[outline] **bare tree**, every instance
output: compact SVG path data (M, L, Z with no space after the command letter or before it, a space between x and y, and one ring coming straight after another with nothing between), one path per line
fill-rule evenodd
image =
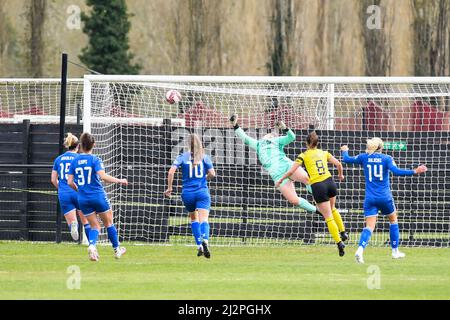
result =
M441 76L448 75L449 43L449 27L448 23L450 6L450 0L427 1L423 0L412 0L412 4L414 20L414 30L415 34L414 41L414 67L416 76Z
M386 10L381 5L382 0L362 0L360 3L361 22L364 47L365 75L370 76L386 76L390 74L391 66L391 57L392 49L390 43L390 39L386 39L386 34L384 30L387 20ZM367 10L369 6L375 6L381 10L381 24L380 28L368 28L367 23L368 15Z
M292 54L292 49L295 36L295 27L294 0L271 0L272 13L271 20L271 37L269 45L270 59L267 68L270 75L275 76L287 76L292 75L292 70L294 62L294 58Z
M32 0L27 4L28 36L27 42L28 46L28 51L29 75L32 77L38 78L43 76L44 52L44 29L46 10L47 4L47 0Z

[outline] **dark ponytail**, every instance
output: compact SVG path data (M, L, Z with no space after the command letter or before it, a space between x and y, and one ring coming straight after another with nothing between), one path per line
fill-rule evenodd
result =
M319 143L319 138L316 132L315 131L311 131L313 132L309 133L306 139L307 146L312 149L318 147Z

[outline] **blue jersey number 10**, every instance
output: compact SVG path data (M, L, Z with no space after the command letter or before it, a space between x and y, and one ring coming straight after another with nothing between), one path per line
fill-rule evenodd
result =
M195 178L203 178L204 174L203 173L204 171L203 164L201 161L198 165L194 167L192 162L190 161L186 162L189 166L189 177L192 178L195 176Z
M372 165L368 164L367 166L368 170L369 180L371 183L373 180L373 178L379 178L379 181L383 181L383 165Z

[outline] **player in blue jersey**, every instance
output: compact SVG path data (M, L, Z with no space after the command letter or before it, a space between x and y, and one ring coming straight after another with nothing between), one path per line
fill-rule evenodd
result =
M365 192L364 211L367 226L363 229L355 256L358 263L364 263L363 253L375 228L379 210L383 215L388 216L390 223L390 241L392 249L392 258L397 259L402 258L406 255L398 250L400 236L396 210L394 203L389 180L389 171L398 176L410 176L423 173L427 171L427 167L422 165L412 170L402 170L397 167L392 157L381 153L383 148L383 141L379 138L368 139L366 152L354 157L350 157L348 153L349 148L345 145L341 147L342 154L344 163L358 164L362 166L364 170L366 188Z
M203 256L210 258L209 242L210 228L208 218L211 205L211 200L207 180L214 178L216 174L209 156L204 153L204 149L201 141L198 135L193 134L189 136L189 151L182 154L177 157L169 171L168 176L168 188L165 192L166 197L170 197L173 190L173 181L176 170L181 167L182 173L182 192L181 197L185 207L190 216L193 235L198 248L197 256Z
M79 142L76 136L75 136L70 133L69 132L64 142L64 146L69 150L67 152L59 156L55 159L51 176L51 181L58 191L58 197L62 214L63 214L68 225L73 240L77 241L79 238L78 227L78 223L76 214L78 213L81 221L85 228L86 237L89 237L90 227L88 221L83 215L78 205L77 192L72 189L67 183L69 168L72 161L78 156Z
M98 220L97 215L101 218L103 224L107 231L108 237L113 247L115 256L118 260L126 251L125 247L120 247L118 239L117 231L113 223L113 216L109 200L102 184L101 180L108 183L119 183L123 185L128 185L127 179L120 179L107 175L102 161L100 158L92 154L95 143L94 137L88 133L84 133L80 138L81 148L81 152L78 157L73 160L70 166L68 178L68 182L69 186L78 191L78 201L81 210L89 222L91 229L89 236L89 245L88 252L90 261L98 261L99 257L96 245L100 229L100 225Z

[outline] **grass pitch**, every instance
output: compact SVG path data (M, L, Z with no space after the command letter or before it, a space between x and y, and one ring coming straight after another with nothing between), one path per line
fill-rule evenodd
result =
M338 257L335 246L263 247L212 247L212 259L198 258L194 247L180 246L141 246L125 243L128 253L119 260L114 260L110 246L99 247L100 261L96 263L88 261L86 247L72 244L38 244L26 242L0 242L0 299L208 299L387 299L450 299L450 248L402 248L407 255L404 260L391 260L389 248L367 248L365 258L367 264L357 265L353 258L355 247L347 246L347 255L343 258ZM76 284L70 266L80 269L80 289L70 290L66 284ZM379 270L379 290L377 286L377 270Z

